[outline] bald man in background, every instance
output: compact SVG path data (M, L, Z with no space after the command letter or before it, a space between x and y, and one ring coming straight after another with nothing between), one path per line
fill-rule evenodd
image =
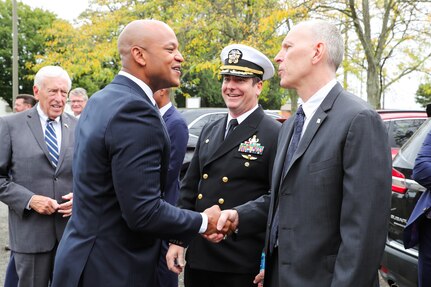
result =
M175 206L179 196L179 176L182 164L185 156L189 134L187 124L181 115L173 105L171 101L172 89L162 89L154 93L154 98L160 111L160 113L165 123L171 144L170 147L171 148L169 165L165 190L163 196L164 200ZM157 287L178 287L178 275L170 271L167 267L166 258L166 254L169 247L169 242L163 239L161 247L161 252L159 264L157 268Z

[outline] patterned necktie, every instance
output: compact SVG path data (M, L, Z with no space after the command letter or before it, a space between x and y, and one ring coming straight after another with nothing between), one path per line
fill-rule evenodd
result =
M293 125L294 129L292 137L286 155L283 168L282 174L283 178L289 166L293 156L298 146L300 140L305 119L305 115L303 110L301 105L297 110ZM278 236L279 218L279 214L278 195L277 197L276 210L273 219L271 227L269 242L269 247L271 253L278 244Z
M59 152L56 134L53 124L53 120L49 119L48 118L45 130L45 142L46 142L50 157L52 165L56 168L58 163L59 157Z
M225 139L230 135L235 128L237 125L238 127L238 123L237 119L231 119L229 122L228 126L228 130L226 134Z

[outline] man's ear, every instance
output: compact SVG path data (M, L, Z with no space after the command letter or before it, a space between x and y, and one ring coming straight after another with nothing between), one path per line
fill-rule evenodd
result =
M320 42L316 44L315 49L315 53L312 59L312 63L315 64L321 61L325 53L326 47L326 45L324 43Z
M39 97L39 89L35 84L33 87L33 92L35 99L39 101L40 100Z
M134 46L134 47L131 48L131 56L133 57L134 61L143 66L147 65L146 64L146 60L145 56L146 56L143 52L139 47Z

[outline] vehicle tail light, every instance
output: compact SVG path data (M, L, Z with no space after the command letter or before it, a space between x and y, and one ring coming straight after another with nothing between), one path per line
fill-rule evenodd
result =
M382 265L380 267L380 271L386 274L388 274L388 268Z
M397 170L393 168L392 169L392 191L395 192L403 194L407 191L406 180L405 176L400 172Z

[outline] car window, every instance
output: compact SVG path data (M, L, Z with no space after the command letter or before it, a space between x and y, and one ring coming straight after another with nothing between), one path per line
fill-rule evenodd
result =
M389 139L391 147L401 147L413 134L422 124L426 119L398 119L392 121L392 126L389 132Z
M225 116L227 114L224 112L220 113L216 113L206 114L201 116L193 122L189 128L189 133L197 137L199 137L203 127L208 123L215 121Z
M196 136L199 136L202 129L205 124L209 122L211 115L202 115L197 121L193 123L193 125L189 127L189 133Z
M412 169L416 158L419 151L426 136L431 129L431 121L428 120L425 124L418 129L415 134L401 149L398 155L395 159L394 165Z

